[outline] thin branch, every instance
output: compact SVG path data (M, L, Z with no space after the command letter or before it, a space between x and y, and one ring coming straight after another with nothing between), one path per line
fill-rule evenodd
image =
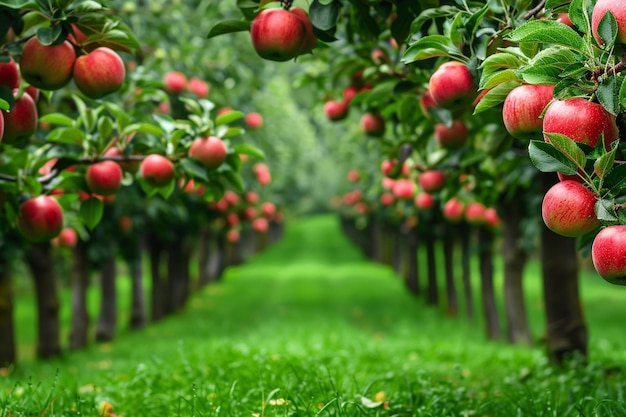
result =
M534 8L528 11L523 17L523 19L528 20L532 17L534 17L538 14L544 9L546 2L546 0L541 0L538 5Z

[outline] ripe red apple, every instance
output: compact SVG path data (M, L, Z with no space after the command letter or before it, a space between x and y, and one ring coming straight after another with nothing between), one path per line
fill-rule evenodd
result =
M267 232L269 224L266 218L261 217L256 219L252 222L252 229L255 231L259 233L263 233Z
M429 81L429 90L432 97L438 106L451 110L459 109L471 105L477 95L477 87L467 66L461 62L451 61L443 64L433 73Z
M107 47L99 47L86 54L78 57L74 66L73 75L76 85L81 92L86 96L95 99L101 98L120 89L125 79L126 72L123 60L116 52Z
M268 172L259 172L257 175L257 181L258 181L260 185L265 186L269 185L271 182L271 174Z
M595 268L599 275L608 282L617 285L626 285L626 226L622 225L613 225L605 228L600 231L595 238L592 245L592 261Z
M13 107L9 112L3 111L4 121L4 132L2 137L4 142L8 144L19 143L28 140L35 132L37 128L38 118L38 114L36 105L32 97L28 94L22 94L22 96L16 99ZM18 91L16 89L14 93Z
M244 121L247 126L252 129L256 129L260 128L263 124L263 119L262 115L257 112L253 112L249 113L245 116Z
M385 120L381 114L377 112L368 112L363 115L360 122L361 127L367 136L374 137L380 137L384 135L385 131Z
M129 232L132 228L132 219L128 216L121 216L118 221L118 225L121 231L125 232Z
M384 160L381 164L381 171L385 176L389 175L389 174L393 168L397 163L397 161L395 160Z
M561 12L563 13L558 13L557 17L557 21L566 25L572 27L574 26L569 16L569 13L565 12Z
M497 228L501 226L501 220L495 208L491 207L490 207L485 210L484 218L485 216L485 221L487 225L493 228Z
M120 189L123 175L121 167L113 161L109 160L105 160L91 165L87 168L85 178L90 191L101 196L107 196L115 194Z
M274 203L270 202L264 202L261 207L261 210L263 214L266 218L271 218L275 215L276 211L276 207Z
M352 182L353 183L359 181L360 177L360 172L357 170L353 169L348 172L347 177L348 181Z
M543 221L549 229L560 235L570 237L578 237L590 232L599 226L600 223L595 213L594 207L597 199L594 193L579 182L568 180L557 183L551 187L545 195L542 204L542 213Z
M362 215L367 214L369 210L369 207L367 203L363 202L359 202L355 204L354 208L356 213Z
M553 98L554 85L534 85L526 84L514 88L507 96L504 102L502 113L505 126L508 132L516 138L523 140L528 140L535 138L541 134L543 126L543 120L540 116L545 108Z
M25 201L20 207L17 219L17 225L18 229L23 236L29 240L35 242L43 242L48 241L57 236L61 231L63 227L63 211L57 200L51 197L42 195Z
M465 206L462 201L456 198L452 198L444 204L443 211L443 217L451 222L458 222L462 220L464 216Z
M279 62L289 60L299 55L305 48L308 43L307 38L307 28L305 23L299 13L295 13L281 8L274 8L261 11L253 20L250 30L252 43L255 50L259 56L265 59Z
M400 199L409 199L413 198L415 191L415 185L413 181L409 179L400 179L396 181L392 191L395 196Z
M436 170L428 170L423 172L419 175L418 180L420 186L423 191L429 193L434 193L439 191L444 188L445 184L446 177L444 173L440 171Z
M20 61L20 69L23 79L31 85L37 88L45 90L56 90L66 85L70 80L72 76L72 72L76 59L74 48L68 40L56 45L46 46L40 43L36 36L32 36L24 45Z
M40 93L39 89L36 88L32 86L28 86L25 90L25 93L30 95L36 103L38 101Z
M248 219L252 219L255 217L256 217L257 212L256 208L252 207L248 207L244 210L243 214L244 218Z
M227 223L231 226L235 226L239 224L240 222L240 220L238 215L234 213L229 213L226 218Z
M341 102L333 100L329 100L324 105L324 112L328 119L333 121L337 121L345 119L347 117L349 108L345 102Z
M437 103L436 103L431 94L430 91L426 91L420 98L420 106L423 113L427 118L431 118L432 117L429 111L429 108L434 107L438 107Z
M52 244L57 247L72 248L76 246L78 239L76 232L73 228L63 228L59 234L52 240Z
M569 137L573 141L586 144L592 147L596 146L602 134L604 134L605 148L610 149L611 143L619 139L619 132L616 123L615 117L606 111L600 104L594 103L582 98L572 98L570 99L554 101L545 112L543 120L543 133L559 133ZM546 136L545 141L549 141Z
M165 74L164 79L164 86L167 91L171 93L182 93L185 89L187 85L187 77L183 73L176 71L170 71Z
M246 201L251 204L255 204L258 202L259 198L258 194L257 193L253 191L250 191L246 193Z
M169 184L175 178L175 168L172 162L164 156L157 154L152 154L145 157L140 166L140 173L142 178L149 184L156 187L162 187Z
M224 200L230 205L237 205L240 201L240 199L238 195L234 192L229 190L224 193Z
M486 211L486 207L481 203L477 202L473 202L468 204L465 210L464 216L467 222L474 225L478 225L486 223L486 217L485 219Z
M189 149L188 154L189 157L197 159L207 167L207 168L212 169L216 168L223 163L227 155L227 150L222 140L217 137L212 136L205 138L198 138L193 141Z
M227 231L226 237L229 242L234 243L238 242L240 239L240 233L238 230L234 229L231 229Z
M359 93L359 89L353 86L349 86L343 90L343 98L345 104L349 105L349 104L355 96Z
M618 32L616 42L618 44L626 44L626 3L622 1L610 0L598 0L593 8L591 25L593 36L600 45L604 44L598 32L598 27L602 18L609 11L613 14L617 22Z
M389 59L385 52L378 48L376 48L371 52L371 56L372 62L376 65L381 65L381 64L389 61Z
M435 204L435 199L432 195L425 192L421 192L415 197L414 204L418 209L425 210L429 210L433 208Z
M391 190L394 188L395 184L396 181L394 179L387 177L383 177L382 180L382 186L384 189Z
M316 47L317 43L317 37L313 31L313 27L307 12L303 9L299 7L295 7L290 11L300 18L305 27L305 40L299 53L299 55L309 53Z
M444 124L439 124L435 125L434 132L435 138L440 145L446 149L459 149L466 143L469 133L467 127L463 121L459 120L453 120L452 125L449 127Z
M10 57L8 62L4 62L0 63L0 85L4 85L8 87L12 90L19 88L20 82L20 74L16 63L14 59Z
M209 91L209 87L208 83L196 77L192 77L188 83L187 88L199 98L207 98Z
M383 193L380 197L380 201L383 206L388 206L393 204L395 200L393 194L389 193Z

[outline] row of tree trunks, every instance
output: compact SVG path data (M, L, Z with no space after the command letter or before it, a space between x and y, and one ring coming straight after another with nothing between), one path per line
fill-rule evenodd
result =
M112 340L115 337L117 324L117 299L116 282L117 276L116 259L114 255L110 255L101 265L100 284L100 311L95 334L96 341L103 342Z
M10 264L9 260L0 254L0 367L6 367L16 362L17 358L14 321L13 312L13 291L12 286Z
M71 350L81 349L87 346L89 339L89 318L87 306L87 293L89 285L90 269L87 251L87 245L79 241L73 250L71 279L72 299L72 313L71 330L69 340L69 345Z

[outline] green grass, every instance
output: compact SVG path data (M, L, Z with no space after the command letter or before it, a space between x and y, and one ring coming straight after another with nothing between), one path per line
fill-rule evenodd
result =
M624 293L590 275L583 278L583 290L591 334L591 362L556 369L547 365L542 345L530 348L485 341L480 321L472 323L462 318L450 318L407 293L400 279L386 267L367 262L340 234L334 217L315 217L291 223L285 239L241 267L229 269L223 282L207 287L193 297L185 311L139 332L122 332L113 343L95 345L50 362L23 361L6 376L0 376L0 416L40 416L97 415L96 407L102 400L112 403L117 414L127 417L144 416L617 416L626 415L624 384L625 338L621 316ZM528 271L528 300L535 338L539 341L543 326L539 283L534 263ZM21 326L29 319L22 304L18 319Z

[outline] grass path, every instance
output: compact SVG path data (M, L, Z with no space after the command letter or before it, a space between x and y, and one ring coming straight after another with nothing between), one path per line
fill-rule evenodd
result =
M286 238L241 267L229 269L221 283L209 286L195 296L185 311L136 333L123 333L113 343L97 345L48 363L24 363L7 377L0 377L0 409L33 412L49 416L94 415L94 407L102 401L109 401L121 416L272 416L451 415L509 416L578 415L575 407L592 412L600 406L584 397L594 397L604 407L620 407L622 368L607 376L605 362L581 371L565 370L558 374L545 365L543 351L485 341L481 328L462 319L450 319L408 294L391 269L365 261L340 233L335 218L322 216L301 220L288 228Z

